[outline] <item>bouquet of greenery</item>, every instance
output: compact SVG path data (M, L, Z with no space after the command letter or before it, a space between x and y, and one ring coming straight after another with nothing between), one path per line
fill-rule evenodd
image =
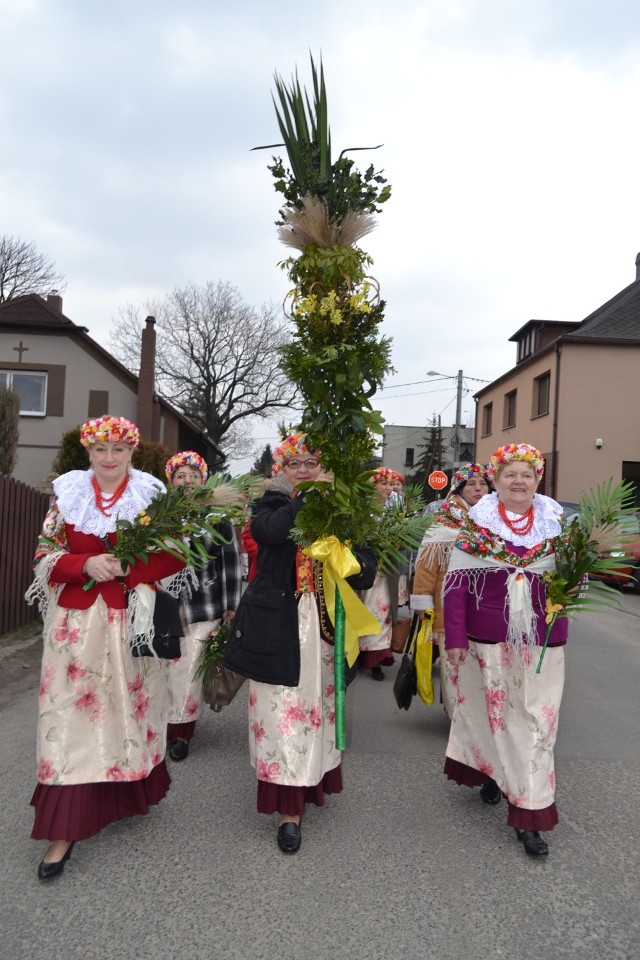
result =
M218 629L210 633L202 642L204 648L200 662L194 675L194 679L201 679L205 688L211 684L217 666L222 660L225 650L230 630L230 623L222 623Z
M635 511L635 489L632 483L624 481L614 487L611 479L583 495L580 501L578 513L563 521L563 529L556 546L555 557L556 569L544 574L546 589L546 615L547 631L536 672L540 671L551 630L556 619L574 615L581 610L595 610L619 604L620 598L618 592L597 577L608 578L626 576L618 571L627 558L626 552L630 538L630 520Z
M116 542L112 545L104 541L109 550L125 566L139 560L148 564L150 553L161 551L167 552L196 568L207 562L208 555L201 538L207 538L215 543L228 542L217 527L222 521L236 526L242 522L248 500L257 495L262 484L262 479L246 475L229 480L216 473L202 486L170 488L165 492L159 492L133 520L116 519ZM90 589L96 582L92 579L84 586L84 590Z

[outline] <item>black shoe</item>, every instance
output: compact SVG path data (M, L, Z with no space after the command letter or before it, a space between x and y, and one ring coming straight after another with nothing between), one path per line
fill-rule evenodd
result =
M384 673L381 667L378 665L371 669L371 673L374 680L379 681L384 680Z
M41 861L38 867L37 875L39 880L48 880L60 875L63 873L65 863L70 857L75 841L73 841L63 857L59 861L49 862Z
M171 742L169 750L169 754L172 760L177 761L182 761L189 755L189 744L183 740L177 739Z
M296 853L299 849L301 845L301 832L300 825L293 822L285 822L279 827L277 835L277 842L280 849L283 853L290 854Z
M502 797L502 792L498 785L493 780L482 785L480 789L480 795L483 802L492 805L497 805L500 801Z
M538 831L527 830L521 831L516 829L517 839L523 843L526 852L533 856L544 856L548 855L548 846L546 842L540 835Z

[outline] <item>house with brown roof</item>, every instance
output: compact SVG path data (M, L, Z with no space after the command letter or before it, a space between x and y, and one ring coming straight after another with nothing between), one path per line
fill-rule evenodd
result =
M63 434L87 419L109 413L124 416L136 422L144 439L162 442L171 450L192 449L201 454L212 469L224 460L223 452L199 427L155 392L155 319L148 316L142 337L140 373L137 377L88 335L87 328L76 324L62 313L62 297L52 293L45 299L33 293L0 303L0 386L13 386L21 396L20 433L14 477L32 486L39 484L49 475Z
M526 442L535 445L545 456L547 470L540 491L563 501L577 501L582 492L611 477L617 482L624 478L635 482L640 507L640 253L636 259L636 280L580 322L530 320L509 339L516 343L516 366L476 394L476 459L484 463L499 445Z

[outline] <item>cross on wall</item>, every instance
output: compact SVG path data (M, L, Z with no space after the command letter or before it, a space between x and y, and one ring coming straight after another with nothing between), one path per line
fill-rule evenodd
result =
M18 352L19 358L19 362L22 363L22 354L30 349L24 346L22 340L20 340L19 345L13 348L14 351Z

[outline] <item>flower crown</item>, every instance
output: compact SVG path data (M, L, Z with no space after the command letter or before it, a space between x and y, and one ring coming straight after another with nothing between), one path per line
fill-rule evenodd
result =
M526 443L510 444L499 447L491 457L487 466L487 477L492 483L500 469L508 463L515 460L529 462L534 469L537 480L540 480L544 472L544 459L538 449Z
M392 482L398 479L401 476L395 470L385 467L381 467L375 469L372 473L371 478L375 483L388 482Z
M487 466L477 463L470 463L460 467L455 473L451 485L451 492L455 492L461 486L473 477L481 477L487 480Z
M133 447L137 447L140 441L140 434L136 425L131 421L123 417L105 416L85 421L80 428L80 442L86 448L98 442L124 443Z
M286 460L298 457L301 454L312 454L318 457L321 455L320 451L310 451L306 445L306 433L297 432L291 434L283 439L281 443L274 449L273 454L274 463L272 469L272 475L274 476L281 472Z
M202 457L196 452L192 450L177 453L168 460L165 467L165 475L170 482L174 474L180 466L187 466L199 470L202 476L204 482L208 476L208 468L206 463Z

